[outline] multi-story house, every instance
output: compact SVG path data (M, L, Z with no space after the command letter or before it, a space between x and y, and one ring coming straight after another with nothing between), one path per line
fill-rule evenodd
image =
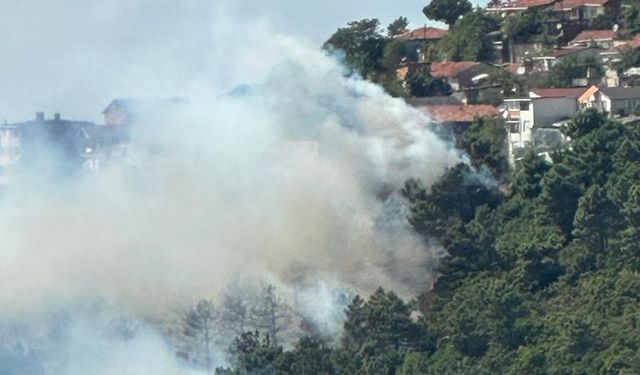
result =
M578 100L587 89L586 87L572 87L568 88L548 88L531 90L527 98L506 99L502 107L509 133L509 147L512 160L518 159L521 150L532 148L538 151L549 151L544 148L549 148L547 140L551 138L562 138L558 129L570 118L576 114L579 110Z

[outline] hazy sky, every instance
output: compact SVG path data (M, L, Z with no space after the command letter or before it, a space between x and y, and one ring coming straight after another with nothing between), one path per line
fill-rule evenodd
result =
M212 33L221 23L226 31L225 43L243 44L262 28L255 26L268 24L275 31L297 36L319 46L335 29L351 20L369 17L379 17L384 25L401 15L409 18L414 28L428 22L421 12L424 2L416 0L183 0L2 0L3 7L0 17L0 119L16 122L31 118L35 111L62 112L63 116L100 121L100 112L113 97L160 96L176 91L176 82L198 81L198 74L218 58L229 58ZM257 62L237 61L237 65Z
M314 0L304 2L304 6L299 0L269 0L260 2L260 6L254 5L257 11L271 16L276 24L286 31L300 33L317 41L321 42L337 28L352 20L364 18L379 18L384 26L399 16L404 16L409 19L412 27L418 27L428 23L433 24L422 13L422 8L428 1L412 0L328 0L322 1ZM246 4L259 2L252 0L244 0Z

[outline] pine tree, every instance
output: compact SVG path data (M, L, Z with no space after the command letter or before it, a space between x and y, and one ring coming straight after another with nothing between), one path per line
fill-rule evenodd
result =
M182 329L181 336L179 340L181 344L180 355L184 357L189 361L204 368L208 372L212 371L215 357L215 341L218 334L218 329L217 324L218 314L215 306L212 301L203 299L185 313L182 318Z
M268 336L270 341L273 346L278 346L280 343L281 335L288 329L292 319L292 312L290 307L277 295L275 286L271 285L267 285L263 290L261 295L257 304L253 309L252 314L254 325L259 331L265 332Z
M439 181L433 185L429 194L411 180L406 183L402 193L411 201L411 213L409 220L413 227L420 233L426 236L433 236L440 239L451 226L459 222L467 223L475 217L476 208L485 205L493 207L500 201L501 196L497 189L488 187L485 181L466 164L460 163L446 171L445 175Z
M562 163L556 163L544 177L541 182L542 186L542 191L541 198L553 220L563 231L566 235L570 235L573 229L573 221L578 204L578 200L582 194L582 189L577 176L573 172L569 167Z
M224 330L227 337L235 337L255 328L252 324L252 311L255 305L258 301L257 293L252 290L250 286L240 284L237 280L227 286L220 295L220 310L219 315L221 326Z
M513 180L512 189L515 193L522 195L525 198L534 198L540 195L542 189L541 180L551 167L549 163L542 158L536 155L532 152L528 152L525 156L517 165Z
M637 259L640 255L640 183L636 182L629 190L627 202L624 203L622 213L625 219L627 225L626 229L622 231L619 246L624 258L625 263L632 266L636 269L640 268L640 260Z
M620 229L621 223L621 217L616 206L601 186L595 185L588 189L584 196L580 198L574 221L574 228L573 235L577 240L591 249L601 255L609 250L609 241L614 234Z
M430 348L424 327L412 321L410 308L396 295L392 292L385 292L382 288L378 288L374 294L365 302L359 297L355 297L351 304L347 307L342 344L343 348L367 357L380 355L390 350L394 351L410 349L429 350Z
M349 351L356 352L360 351L366 339L367 335L368 324L364 309L365 301L357 294L346 308L345 313L346 317L344 323L343 335L341 341L341 346Z

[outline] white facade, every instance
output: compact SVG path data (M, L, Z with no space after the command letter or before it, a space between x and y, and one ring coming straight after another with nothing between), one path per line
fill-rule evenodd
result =
M626 98L612 98L604 93L602 90L596 91L582 102L582 107L587 108L594 108L600 111L605 112L611 117L620 116L626 116L634 114L635 110L640 106L640 98L635 95L630 95Z
M535 146L534 142L536 129L545 128L551 128L556 124L575 115L579 109L578 104L576 99L572 97L552 97L548 98L538 96L534 93L530 93L530 98L514 99L506 99L504 105L504 115L508 127L509 137L509 148L512 162L519 149Z

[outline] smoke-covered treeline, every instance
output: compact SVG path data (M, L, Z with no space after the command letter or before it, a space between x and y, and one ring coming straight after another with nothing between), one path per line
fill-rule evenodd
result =
M0 354L0 369L9 374L182 374L236 363L252 345L288 348L306 334L337 344L345 309L354 294L370 294L381 285L408 299L429 286L443 250L415 234L406 220L407 202L398 191L406 179L418 176L429 186L462 156L427 128L428 116L385 94L381 88L352 76L346 78L342 66L315 46L277 33L261 22L251 24L250 36L237 43L237 25L225 20L222 6L177 6L182 15L166 26L184 39L169 34L157 51L138 43L134 61L120 73L101 65L126 96L184 97L184 105L147 121L141 119L131 130L126 159L104 163L99 171L84 170L70 178L47 179L51 171L34 167L26 178L3 186L0 208L0 296L0 331L5 339ZM131 3L122 13L142 11L138 5ZM136 28L127 24L115 37ZM109 17L118 12L108 6L104 10Z
M344 74L344 68L316 47L274 32L263 22L244 23L226 16L226 6L197 1L175 7L173 16L148 16L144 2L105 3L86 16L91 20L133 13L154 19L154 48L147 48L136 23L126 23L107 38L109 48L125 47L116 69L105 62L106 54L73 54L64 62L78 67L78 74L55 97L74 94L73 84L90 82L80 67L89 65L107 88L132 96L186 98L184 107L132 129L129 158L71 178L47 180L48 171L29 171L32 179L3 187L0 208L0 374L139 374L364 374L496 373L535 374L635 373L640 371L637 355L638 187L639 131L607 120L600 114L586 111L567 128L573 147L554 156L553 165L531 154L509 175L497 137L504 129L495 124L476 122L458 142L467 152L465 156L430 131L429 118L372 84ZM62 36L83 31L64 22Z
M412 201L410 219L414 228L428 238L435 238L443 244L448 254L442 261L434 290L422 294L415 303L405 304L395 294L380 289L366 299L355 297L347 307L341 340L336 347L314 336L300 340L289 350L255 340L248 347L241 341L242 355L233 361L231 369L218 369L219 374L513 374L632 374L640 371L637 349L640 345L637 323L640 296L638 292L638 238L640 134L637 128L624 126L593 110L588 110L573 119L565 130L572 139L572 147L555 155L553 164L530 153L508 178L508 189L488 188L464 163L452 168L428 190L415 180L407 181L403 193Z

